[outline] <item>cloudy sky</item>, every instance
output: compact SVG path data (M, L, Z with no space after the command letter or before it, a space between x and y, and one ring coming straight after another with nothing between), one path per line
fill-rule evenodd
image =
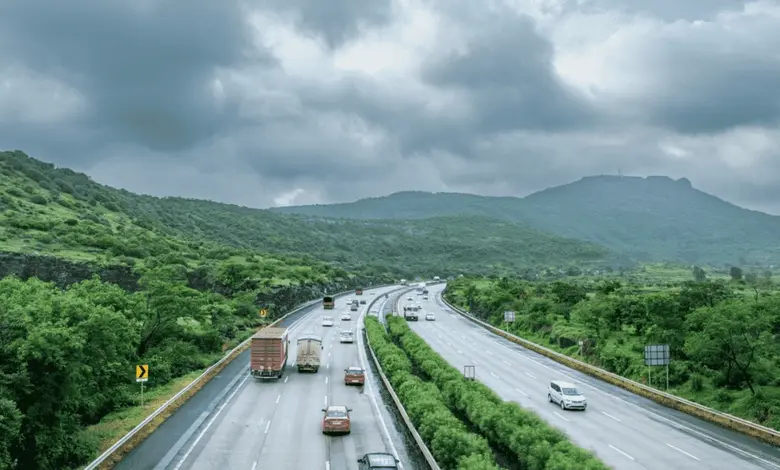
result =
M83 171L102 183L151 194L198 197L259 207L341 201L411 189L519 196L594 174L615 174L687 176L696 187L745 206L780 214L780 5L776 1L686 0L268 0L248 2L237 0L3 0L0 4L0 148L22 150L39 159Z

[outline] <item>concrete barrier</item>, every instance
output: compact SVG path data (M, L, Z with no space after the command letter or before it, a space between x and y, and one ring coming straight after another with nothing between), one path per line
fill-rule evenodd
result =
M389 380L384 373L379 361L374 352L367 333L365 334L366 345L381 380L392 399L412 437L423 455L431 470L441 470L430 450L425 443L416 429L404 407L394 390ZM398 294L400 296L414 289L402 289L393 292L403 291ZM371 307L380 299L374 299L366 311L370 311ZM395 311L397 304L397 298L393 306Z
M207 383L231 362L250 346L251 336L230 351L218 361L207 369L183 389L154 411L138 425L105 451L96 459L87 465L83 470L110 469L130 451L138 445L172 414L192 397ZM274 327L292 315L299 313L307 309L311 309L322 302L322 298L302 304L265 327ZM332 295L336 298L354 294L354 289ZM366 290L392 286L396 284L384 284L386 285L372 286Z
M721 412L680 397L658 390L570 357L514 335L477 318L465 311L449 303L444 297L445 288L442 292L441 301L453 311L494 333L516 344L545 356L559 363L654 401L660 404L680 411L726 428L758 439L762 441L780 447L780 432L775 430L729 414Z

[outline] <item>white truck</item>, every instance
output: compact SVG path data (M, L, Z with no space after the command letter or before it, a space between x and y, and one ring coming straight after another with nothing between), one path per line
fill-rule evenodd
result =
M323 349L321 337L313 334L302 334L297 341L297 352L296 361L298 372L302 372L306 371L315 373L318 372L321 360L321 353Z

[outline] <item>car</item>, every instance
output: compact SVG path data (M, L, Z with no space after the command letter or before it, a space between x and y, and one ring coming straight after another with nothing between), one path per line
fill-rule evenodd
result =
M408 297L407 298L408 301L413 301L413 297L410 296Z
M361 385L365 385L365 371L361 367L357 366L351 366L345 370L345 375L344 379L345 385L357 384Z
M342 330L340 333L339 337L340 339L340 343L354 343L354 332L350 330Z
M351 425L350 414L352 409L342 405L331 405L321 411L324 413L322 423L322 434L340 433L349 434L351 430Z
M427 312L425 316L426 321L435 321L436 318L434 313L430 312Z
M334 321L333 318L329 316L325 316L322 320L322 326L325 327L331 327L334 325Z
M584 395L579 391L575 385L568 382L560 381L552 381L548 388L548 401L559 405L562 410L577 409L585 410L587 407L587 401Z
M376 295L376 293L374 292L370 292L370 295Z
M351 315L348 313L343 313L341 316L341 320L344 321L351 321Z
M429 300L429 296L428 295L424 295L423 298L423 300Z
M366 300L362 299L361 298L360 303L361 305L365 305L366 304Z
M346 301L347 306L348 305L351 304L352 300L348 298Z
M362 457L356 460L359 465L358 469L361 470L388 469L398 469L399 460L397 459L391 454L383 452L373 452L371 453L367 453Z

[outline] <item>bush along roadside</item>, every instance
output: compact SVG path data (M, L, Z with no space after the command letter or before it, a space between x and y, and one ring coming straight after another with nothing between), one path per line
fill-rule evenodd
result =
M533 470L605 470L609 468L592 454L572 444L564 433L549 425L534 413L523 409L515 403L505 402L489 388L478 382L466 380L461 372L452 366L428 346L426 342L412 331L402 317L387 317L391 345L397 345L415 367L438 387L449 409L466 417L494 447L498 448L517 459L522 469Z
M375 317L368 316L365 320L365 328L372 348L383 370L393 387L418 432L443 470L498 470L489 445L486 439L469 431L464 424L449 409L441 392L433 383L424 381L414 375L412 364L405 352L390 341L383 327Z

